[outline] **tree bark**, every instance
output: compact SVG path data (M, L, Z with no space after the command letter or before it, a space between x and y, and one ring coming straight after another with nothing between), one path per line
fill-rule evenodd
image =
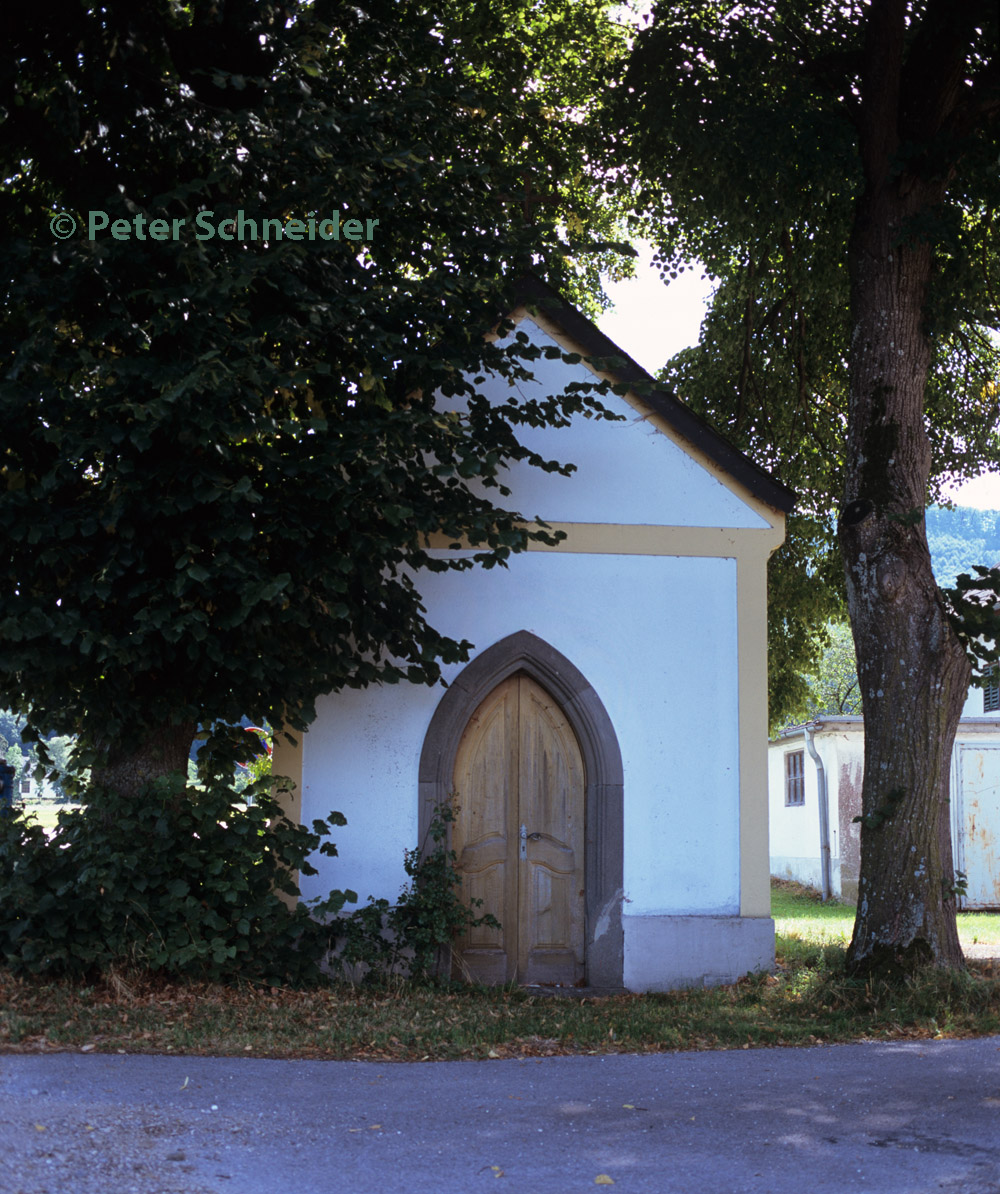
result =
M107 788L131 799L137 799L152 781L179 774L174 800L180 800L187 777L187 763L197 727L196 722L186 722L178 725L166 724L147 734L138 745L132 748L123 748L114 743L107 743L104 764L93 768L92 778L95 788Z
M852 328L847 478L838 531L846 573L849 614L858 658L865 731L859 905L847 963L853 971L890 973L928 962L958 968L964 962L957 934L949 804L950 753L971 674L969 661L949 622L932 573L923 519L932 451L924 427L925 392L933 355L923 316L934 263L930 244L915 232L913 217L930 212L944 197L945 181L900 166L901 90L905 3L901 0L877 0L871 9L860 135L865 184L856 212L849 252Z

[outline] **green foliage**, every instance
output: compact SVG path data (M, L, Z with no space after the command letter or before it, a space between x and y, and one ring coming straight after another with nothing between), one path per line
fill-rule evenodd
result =
M14 745L21 743L21 732L23 728L23 720L14 713L8 710L0 710L0 749L5 750Z
M966 872L956 869L952 883L942 878L942 888L945 899L961 900L966 896L968 888L968 876Z
M624 7L606 0L503 0L451 0L440 13L441 27L454 41L459 68L478 91L489 96L503 124L500 133L517 186L505 199L510 216L536 221L556 220L559 236L558 251L550 258L551 280L566 297L594 318L604 305L601 275L614 279L632 274L635 252L624 240L623 228L631 197L611 176L589 169L605 137L599 112L608 89L614 87L631 38L632 24Z
M973 683L981 687L989 682L991 672L1000 657L1000 618L996 609L1000 603L1000 569L974 565L975 576L965 573L958 575L953 586L942 590L951 623L974 665Z
M273 739L270 728L262 728L262 734L256 734L257 727L253 727L254 732L250 742L257 753L247 762L237 767L233 782L233 790L241 793L271 774L271 754L268 748Z
M504 311L511 282L526 269L565 273L564 199L525 208L517 197L583 160L583 140L570 128L580 80L568 64L588 59L587 43L544 42L529 51L513 31L492 34L488 59L477 42L488 24L471 2L440 23L416 0L367 5L285 4L247 0L150 6L117 1L72 6L58 22L29 5L12 9L0 79L4 136L0 156L0 288L4 297L0 336L0 701L30 716L32 732L79 733L79 764L145 747L164 726L237 724L241 717L304 729L318 693L380 681L436 682L442 663L466 659L470 647L427 625L415 577L422 572L503 564L512 552L553 537L489 500L507 496L503 469L513 461L568 472L522 447L517 431L600 409L593 392L525 400L520 385L538 354L515 338L504 347L483 338ZM213 219L377 218L371 241L195 239L199 212ZM95 210L121 220L184 220L179 239L52 238L53 214ZM569 32L600 20L601 6L546 2L517 18ZM430 534L475 546L475 554L442 560L427 550ZM491 404L479 388L489 375L506 385L506 400Z
M173 976L229 981L239 979L300 985L318 981L329 935L303 904L290 909L278 893L297 894L292 873L316 874L306 859L315 850L335 856L335 846L321 840L345 820L338 812L306 829L286 820L270 793L270 781L254 788L255 803L247 807L224 785L192 790L180 802L167 784L151 787L139 803L109 791L90 791L85 808L60 812L57 830L49 841L41 827L21 815L0 821L0 960L14 973L94 975L125 967ZM353 892L334 892L314 911L333 914L356 897Z
M859 715L862 711L862 706L854 644L850 626L845 620L828 624L827 630L829 639L817 671L809 678L810 696L809 715Z
M990 600L1000 600L1000 590L992 598L989 583L983 581L980 561L1000 560L1000 514L971 508L931 506L926 512L926 528L934 572L947 600L960 603L964 615L959 625L967 649L978 665L980 681L992 662L991 646L997 629ZM801 680L809 691L795 704L778 689L778 700L774 701L774 682L772 678L772 708L781 711L793 707L798 717L842 714L859 715L862 708L853 638L848 622L841 619L826 624L826 644L811 669L793 678ZM769 623L772 633L777 626L821 646L820 630L802 619L802 598L773 583L776 570L787 557L778 552L772 561L772 607ZM790 650L772 649L772 658L804 658L805 641ZM837 575L826 582L832 585L839 576L839 562L831 556L831 564L837 568ZM790 544L790 558L800 549L794 538ZM808 577L803 584L816 586L813 577ZM794 629L790 624L789 609L794 611ZM972 591L970 602L964 602L963 594ZM958 573L967 574L959 582Z
M768 588L769 722L771 731L809 716L817 702L814 685L810 678L822 670L825 651L829 644L828 625L844 617L843 570L825 524L794 512L787 518L785 543L771 558L768 565Z
M655 4L651 23L638 35L625 82L612 104L622 168L636 176L647 232L656 238L665 272L699 259L720 282L701 342L669 367L679 375L699 378L693 393L744 441L753 457L772 466L804 496L803 507L821 515L842 491L849 335L848 242L863 178L857 138L859 69L868 20L849 7L817 9L806 0L733 6L702 0ZM1000 193L994 138L986 124L972 128L962 144L962 183L920 231L941 257L932 295L935 359L929 407L936 484L950 467L965 476L997 455L997 350L981 325L997 326L991 207ZM996 48L996 13L985 14L968 50L971 61L986 61ZM923 152L915 145L905 145L899 168ZM909 43L925 35L914 12Z
M718 283L699 344L668 361L661 378L730 440L799 493L797 528L771 564L770 645L772 725L803 715L809 701L802 675L816 670L828 620L845 616L835 516L845 490L851 321L848 251L863 178L858 135L866 90L858 72L872 7L816 6L806 0L733 6L710 0L661 0L638 35L622 86L608 93L609 161L635 188L638 228L657 245L662 273L672 275L692 261L701 261ZM904 233L930 242L937 263L926 310L933 355L926 392L926 426L933 458L928 498L937 499L944 476L969 477L1000 458L1000 388L996 387L1000 351L989 330L1000 328L1000 273L993 216L1000 199L989 70L997 45L997 13L983 11L974 28L953 34L968 43L967 86L948 132L929 145L903 142L895 170L915 170L947 158L960 163L946 201ZM915 46L933 35L926 6L907 5L908 85L921 93L915 74L928 63Z
M440 976L449 958L449 948L454 938L466 930L477 926L502 927L491 913L477 915L475 909L482 906L482 900L461 901L461 878L456 868L457 854L448 848L449 826L455 819L455 811L448 802L436 807L423 846L404 852L404 867L409 881L394 906L384 899L369 898L369 903L341 921L343 947L339 960L343 966L365 965L369 978L378 979L401 973L420 983Z

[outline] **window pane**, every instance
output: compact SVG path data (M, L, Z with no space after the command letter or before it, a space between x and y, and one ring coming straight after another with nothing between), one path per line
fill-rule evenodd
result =
M984 712L993 712L1000 711L1000 678L998 674L996 664L990 669L988 682L984 688Z
M785 805L804 805L804 750L785 753Z

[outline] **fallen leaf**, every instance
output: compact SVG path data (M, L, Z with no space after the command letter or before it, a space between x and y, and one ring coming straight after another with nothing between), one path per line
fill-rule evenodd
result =
M488 1057L492 1059L498 1059L500 1055L491 1048L488 1053Z
M180 1088L182 1090L188 1086L189 1082L189 1078L186 1076Z
M81 1052L86 1053L94 1050L96 1047L94 1044L90 1043L82 1046L81 1048Z
M504 1176L504 1170L494 1164L491 1168L492 1172L493 1170L494 1177L499 1178Z
M34 1126L37 1131L43 1131L47 1130L46 1125L36 1123Z
M615 1184L613 1179L608 1174L599 1174L595 1179L595 1184L604 1185L608 1185Z
M623 1104L623 1108L625 1109L634 1110L635 1106L631 1104Z
M380 1130L382 1126L381 1124L373 1124L369 1126L369 1130Z

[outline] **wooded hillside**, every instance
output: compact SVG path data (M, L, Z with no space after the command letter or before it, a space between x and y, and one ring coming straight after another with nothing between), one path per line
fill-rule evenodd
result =
M1000 511L986 511L961 506L950 509L933 506L926 511L927 535L935 578L940 587L951 587L960 572L970 572L974 565L992 566L1000 561Z

